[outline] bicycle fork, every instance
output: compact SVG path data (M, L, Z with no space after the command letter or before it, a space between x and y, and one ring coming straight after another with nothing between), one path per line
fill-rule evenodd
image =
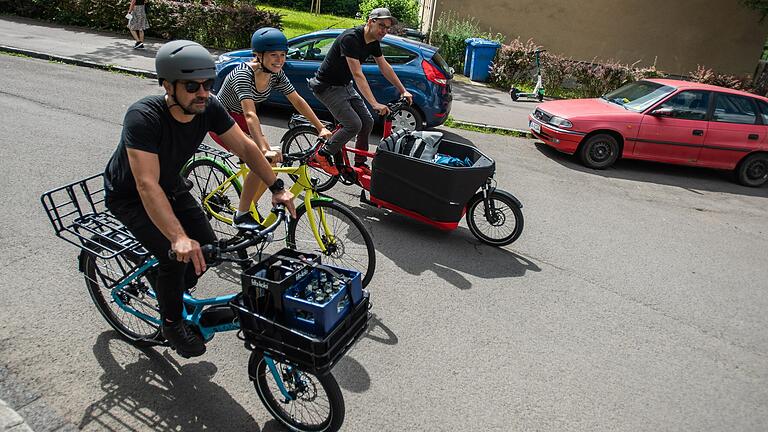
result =
M286 398L281 402L286 403L296 399L294 392L289 392L285 386L283 379L275 364L273 359L266 353L264 353L264 360L272 375L281 393ZM292 375L292 378L295 382L297 388L302 388L304 384L301 378L301 374L293 369L293 367L288 366L288 374Z
M498 215L496 211L494 202L490 198L495 189L491 184L491 179L489 178L486 183L482 188L483 199L484 213L486 220L493 225L498 221Z

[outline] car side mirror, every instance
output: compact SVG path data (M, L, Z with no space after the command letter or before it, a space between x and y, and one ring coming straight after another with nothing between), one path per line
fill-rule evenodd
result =
M671 108L659 108L650 112L650 116L651 115L659 117L672 117L674 112L675 111Z

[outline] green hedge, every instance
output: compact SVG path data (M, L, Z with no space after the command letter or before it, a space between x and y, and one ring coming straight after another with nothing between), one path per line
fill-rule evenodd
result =
M150 27L147 31L147 35L168 39L187 39L194 40L206 46L224 49L234 49L250 46L250 36L255 29L265 26L281 28L281 16L277 13L261 10L248 3L234 3L230 5L204 5L199 2L159 0L149 0L147 14ZM0 0L0 12L11 13L23 16L47 20L69 25L122 32L127 32L127 22L124 16L130 4L130 0Z
M653 66L642 68L613 61L599 61L595 58L590 62L578 61L548 52L541 53L541 67L544 86L548 95L563 97L597 97L617 88L627 82L646 78L665 77L664 73ZM490 80L491 84L504 89L508 89L513 86L527 88L533 88L533 74L535 70L535 50L538 46L531 40L524 42L516 39L500 49L491 67ZM689 73L690 79L693 81L764 94L764 91L757 91L751 77L738 77L717 73L700 65L697 70Z

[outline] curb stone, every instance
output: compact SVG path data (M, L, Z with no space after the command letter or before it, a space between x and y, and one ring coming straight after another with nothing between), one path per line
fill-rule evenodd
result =
M26 423L23 418L4 401L0 398L0 431L7 432L33 432L31 428Z
M156 72L131 68L110 64L105 64L69 57L59 56L32 50L24 49L2 45L0 45L0 52L4 52L25 55L31 57L47 60L57 61L68 64L110 71L117 71L141 77L156 79L157 77Z

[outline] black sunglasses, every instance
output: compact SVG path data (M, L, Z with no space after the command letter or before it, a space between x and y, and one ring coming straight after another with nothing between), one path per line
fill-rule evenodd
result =
M196 93L199 89L201 85L205 91L210 91L214 83L214 79L209 79L201 83L196 81L189 81L183 82L183 86L188 93Z

